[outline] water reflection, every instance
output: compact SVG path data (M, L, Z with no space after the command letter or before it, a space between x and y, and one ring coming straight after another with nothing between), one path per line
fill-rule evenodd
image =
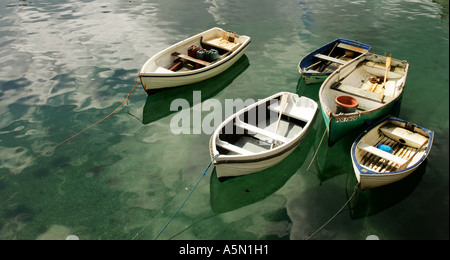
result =
M191 107L193 106L193 91L201 91L201 102L210 98L216 95L228 86L235 79L249 67L249 61L246 55L243 55L239 60L228 69L222 73L212 78L194 84L168 89L158 90L153 93L148 95L143 109L143 113L142 124L148 124L158 120L176 112L169 109L172 101L180 98L188 101Z
M354 197L349 204L349 211L352 219L365 218L379 213L399 203L410 195L416 188L420 182L425 172L427 160L418 167L418 169L408 176L397 182L387 185L362 191L358 190ZM353 188L357 182L355 175L352 173L347 176L347 183L346 188L347 198L349 198L353 192Z
M217 214L232 211L257 202L266 198L281 188L299 169L304 163L310 152L316 148L314 144L317 128L313 127L305 138L295 150L291 154L278 164L268 169L253 174L229 178L223 181L219 181L214 168L210 181L210 198L212 210Z
M166 115L173 95L186 91L182 98L192 98L192 91L197 88L210 97L237 98L260 98L283 90L296 91L317 101L320 85L303 86L296 68L301 57L316 47L339 36L371 43L375 53L388 52L413 64L408 77L401 117L423 123L436 132L436 145L421 169L395 185L361 193L349 212L345 210L314 238L365 239L367 235L376 234L382 239L448 239L448 28L448 0L391 1L338 1L310 0L275 1L265 0L231 1L212 0L198 1L121 1L65 0L37 1L8 0L0 4L0 140L0 176L111 112L128 94L140 67L155 53L195 32L217 26L251 36L253 42L246 54L252 62L230 85L212 79L210 86L204 85L159 94L146 102L147 95L139 88L133 93L129 108L135 114L146 114L138 122L122 111L71 142L13 175L0 181L0 239L27 239L44 238L63 239L74 233L82 239L129 239L149 223L141 238L153 239L187 195L186 184L196 179L210 158L208 148L209 135L168 135L170 117ZM302 239L326 222L346 200L346 176L354 178L350 157L351 137L342 140L330 149L323 143L307 175L303 172L317 148L325 128L320 114L307 139L308 153L302 147L274 169L220 183L215 176L199 187L170 226L166 239L194 224L175 239L235 239L282 238ZM176 197L164 215L159 211ZM145 106L159 112L149 116ZM412 232L409 227L421 227ZM380 232L391 233L381 237Z

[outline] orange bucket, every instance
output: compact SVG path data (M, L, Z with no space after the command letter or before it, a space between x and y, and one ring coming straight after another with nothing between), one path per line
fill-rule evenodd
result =
M356 98L349 96L340 96L336 97L335 101L337 105L337 110L336 108L337 113L350 113L355 112L356 108L359 104L358 100Z

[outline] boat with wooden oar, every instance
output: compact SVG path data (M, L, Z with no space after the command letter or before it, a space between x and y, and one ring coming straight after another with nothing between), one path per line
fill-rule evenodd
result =
M296 94L288 92L280 92L250 105L240 110L223 121L211 136L210 143L210 154L216 167L217 178L239 176L261 171L277 164L293 152L306 136L313 124L318 110L318 104L312 99L305 97L300 97Z
M153 56L144 64L139 73L139 76L144 89L150 95L152 90L180 86L195 83L212 77L224 71L234 64L246 51L251 41L250 37L242 35L216 27L214 27L177 43L159 52Z
M433 131L404 120L391 116L389 116L365 131L354 141L351 150L351 157L354 170L361 189L367 189L386 185L400 180L409 175L421 165L427 157L431 149L434 137Z
M339 38L313 51L301 59L297 66L299 72L302 76L306 84L313 84L322 82L338 68L352 60L371 50L371 46L369 45L352 40Z
M328 145L331 146L344 136L351 132L357 131L361 131L370 124L388 115L395 115L399 108L409 68L409 62L372 53L367 53L341 67L329 76L323 83L319 91L319 98L323 116L328 134Z

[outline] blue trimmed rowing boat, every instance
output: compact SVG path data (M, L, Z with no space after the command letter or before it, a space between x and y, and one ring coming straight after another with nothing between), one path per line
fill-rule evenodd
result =
M298 65L298 70L304 79L305 84L313 84L322 82L338 68L343 65L367 52L371 50L371 46L369 45L352 40L339 38L315 50L302 58Z
M396 182L406 177L418 168L427 157L431 149L434 137L433 131L404 120L392 116L388 116L376 124L364 131L354 142L351 149L351 158L355 174L361 189L367 189L381 186Z

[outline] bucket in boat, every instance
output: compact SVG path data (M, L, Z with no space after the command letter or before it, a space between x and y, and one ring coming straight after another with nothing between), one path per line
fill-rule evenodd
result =
M359 103L357 99L353 97L349 96L340 96L336 97L335 101L337 105L336 108L337 106L336 112L339 113L350 113L355 112L356 108L357 107Z

